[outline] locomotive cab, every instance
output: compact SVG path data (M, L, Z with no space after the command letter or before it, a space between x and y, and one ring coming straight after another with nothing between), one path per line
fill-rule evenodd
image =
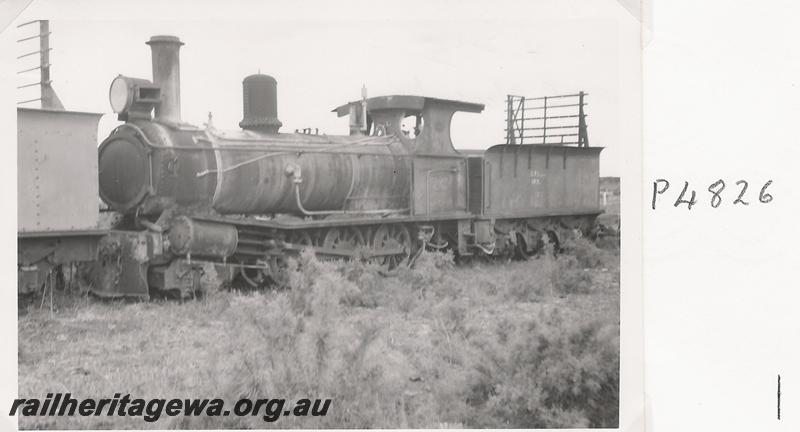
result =
M457 155L450 136L450 126L453 115L457 112L481 113L485 106L481 104L419 96L397 95L370 98L341 105L333 110L340 117L351 115L351 134L364 134L373 136L394 135L402 141L410 153L415 155L448 154ZM366 111L366 118L361 112ZM358 122L365 122L359 127Z
M374 135L392 135L398 138L411 156L411 178L412 184L409 214L415 216L452 216L459 217L469 213L467 198L468 187L466 157L454 148L450 134L451 119L456 112L480 113L485 105L473 103L420 96L393 95L366 99L349 103L333 109L340 117L361 112L358 107L365 107L367 124L372 126L369 132Z

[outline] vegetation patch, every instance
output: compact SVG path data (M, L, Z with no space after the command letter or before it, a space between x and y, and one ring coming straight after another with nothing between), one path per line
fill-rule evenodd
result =
M411 269L402 269L390 277L381 276L379 267L366 262L328 262L305 253L289 264L289 289L256 293L218 292L196 301L111 302L61 295L56 313L30 305L19 318L20 397L42 397L49 392L71 392L74 397L110 397L119 392L142 398L222 398L230 405L240 398L332 398L332 403L325 417L283 417L274 423L265 423L261 417L164 417L154 424L130 417L78 417L20 418L21 428L391 428L490 427L505 428L616 427L618 422L619 376L619 250L602 249L585 240L564 243L564 254L547 255L521 262L476 262L469 266L457 266L449 253L423 253Z

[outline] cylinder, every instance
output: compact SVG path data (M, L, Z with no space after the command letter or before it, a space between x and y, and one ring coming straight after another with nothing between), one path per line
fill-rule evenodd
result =
M238 242L238 233L232 225L197 221L185 216L180 216L173 220L168 230L168 238L170 242L170 249L177 254L189 254L198 256L225 258L233 254Z
M273 134L277 133L282 124L279 120L277 114L277 82L273 77L262 74L257 74L246 77L243 81L243 119L239 124L240 127L247 130L251 130L263 133Z
M177 36L158 35L152 37L146 44L151 47L152 57L153 83L161 89L161 102L155 108L155 120L168 123L177 124L181 121L180 90L180 71L179 50L183 44Z

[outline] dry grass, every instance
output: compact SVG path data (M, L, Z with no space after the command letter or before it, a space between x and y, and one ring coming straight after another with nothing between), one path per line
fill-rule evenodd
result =
M154 423L127 417L20 418L22 428L312 428L535 427L616 426L619 368L619 269L617 252L600 250L587 242L567 245L569 253L559 258L545 257L524 262L479 264L466 268L453 266L451 256L425 253L415 268L385 279L370 264L321 262L304 254L291 275L292 290L252 294L222 293L198 301L133 303L72 299L53 315L32 306L19 319L19 369L20 397L42 397L49 392L70 392L75 397L111 397L115 392L143 398L223 398L231 404L240 397L333 398L328 417L286 418L267 424L260 417L166 418Z

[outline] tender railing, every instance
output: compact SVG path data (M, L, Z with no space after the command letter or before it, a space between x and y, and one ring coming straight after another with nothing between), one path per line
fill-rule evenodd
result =
M508 95L506 103L506 144L572 145L580 147L588 147L589 143L584 108L587 104L584 99L589 94L582 92L574 94L538 97L531 98L522 96Z

